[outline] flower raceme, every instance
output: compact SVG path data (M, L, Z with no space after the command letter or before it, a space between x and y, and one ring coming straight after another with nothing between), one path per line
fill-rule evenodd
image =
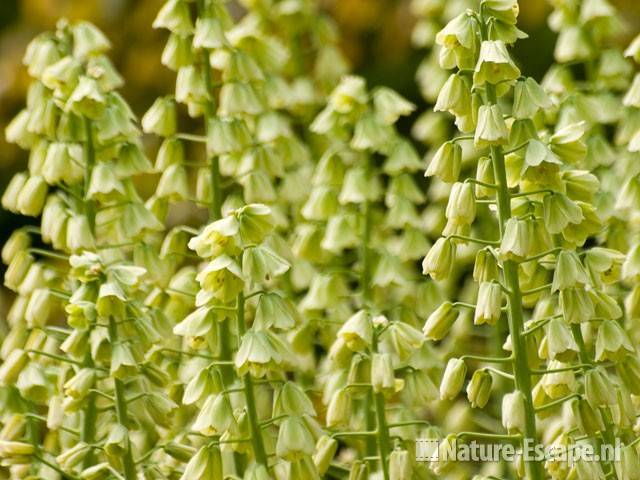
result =
M556 126L546 117L557 108L551 93L530 78L522 77L507 48L523 35L516 27L517 1L483 1L479 11L467 10L451 20L435 38L441 48L440 66L452 71L436 101L436 110L451 113L463 135L447 141L432 158L425 175L452 184L445 213L446 227L423 261L423 272L437 282L449 279L460 250L473 246L477 248L473 278L478 284L475 304L460 301L443 303L427 320L423 330L428 339L443 342L464 310L474 309L473 323L497 330L491 335L500 335L504 324L508 331L502 348L508 353L497 356L468 355L449 359L440 388L441 398L454 399L464 387L467 368L480 361L466 390L473 407L482 407L495 392L491 392L493 376L505 377L510 384L502 395L502 423L507 435L495 430L488 433L515 441L554 441L555 437L540 433L541 419L558 417L564 403L575 398L587 400L601 424L597 434L583 423L576 433L560 428L557 435L599 437L605 444L629 434L632 442L635 436L614 412L625 408L614 392L629 396L629 382L602 367L609 362L634 362L638 355L629 338L629 312L621 308L619 298L625 290L620 269L626 257L608 246L600 235L607 218L595 200L600 184L597 172L589 172L588 153L596 135L590 128L592 124L575 114L559 117ZM525 459L517 471L528 478L540 479L553 474L556 465ZM471 137L478 159L476 173L460 169L460 147ZM500 235L485 236L483 232L491 231L475 225L488 202ZM486 432L468 433L481 438ZM599 469L613 468L605 462ZM482 366L494 362L497 368ZM434 472L442 465L433 463Z

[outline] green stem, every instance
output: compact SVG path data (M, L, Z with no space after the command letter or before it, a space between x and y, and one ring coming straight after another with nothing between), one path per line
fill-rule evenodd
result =
M378 392L374 394L377 428L377 435L379 451L380 461L383 473L383 478L386 480L390 480L388 459L391 448L390 449L390 444L388 428L386 420L386 409L384 396L382 392Z
M579 324L571 324L571 329L578 348L578 355L581 362L584 366L582 371L586 371L590 368L593 368L593 363L587 351L581 329ZM599 410L603 419L604 429L602 432L602 436L606 444L615 445L615 440L613 430L613 423L609 409L601 407ZM612 468L612 474L613 478L617 479L617 475L614 468ZM612 467L608 462L603 462L605 466ZM601 444L600 439L596 439L597 444Z
M114 378L114 386L116 405L116 414L118 423L124 427L129 428L129 424L124 383L119 378ZM132 454L130 439L127 439L126 447L121 460L123 465L124 473L125 480L136 480L137 476L135 468L135 463ZM108 334L111 345L115 345L118 341L117 325L113 317L109 317Z
M362 206L363 225L362 236L362 244L361 249L362 261L361 284L363 305L366 306L371 302L371 269L370 244L372 226L371 211L371 206L369 201L366 201Z
M524 329L523 307L518 275L518 264L511 260L504 260L503 265L504 281L508 290L508 324L512 342L513 362L513 369L516 389L522 393L525 399L525 413L524 438L537 442L535 412L532 399L531 374L527 358L526 346L523 335ZM494 173L497 186L497 202L500 234L502 238L505 224L511 216L510 194L507 179L503 149L499 146L491 146L490 150ZM541 461L531 460L525 462L525 471L529 480L539 480L543 478ZM487 83L486 90L488 103L493 104L497 102L495 86Z
M93 141L93 126L90 119L84 117L84 122L86 141L84 151L85 168L84 171L84 212L86 216L92 236L95 238L95 218L96 206L93 200L88 199L88 195L91 178L95 161L95 151ZM83 422L81 430L81 440L88 444L93 444L95 439L97 415L96 398L95 392L87 394L86 407L83 417ZM83 467L88 468L94 464L94 453L91 449L86 455L83 461ZM89 348L85 355L83 362L84 367L89 368L95 367Z
M251 442L256 462L268 468L268 461L256 408L252 375L248 372L243 376L244 394L251 433ZM244 312L244 293L239 293L237 303L237 321L238 341L240 342L242 336L246 332L246 328Z

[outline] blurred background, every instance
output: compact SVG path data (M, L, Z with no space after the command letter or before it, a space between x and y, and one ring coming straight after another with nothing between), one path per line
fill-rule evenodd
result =
M25 168L27 155L14 145L7 144L4 138L4 130L7 123L23 106L29 79L22 64L22 58L26 45L39 32L53 28L58 18L85 19L92 21L108 35L114 46L110 56L126 80L126 85L122 92L136 113L142 115L157 96L173 91L175 75L160 64L160 55L166 39L166 32L152 30L151 24L164 0L0 0L0 170L0 192L14 172ZM425 53L412 47L411 33L415 20L411 15L410 0L317 0L324 11L334 18L341 36L341 46L351 61L355 72L365 77L371 85L385 84L395 89L420 106L418 112L428 107L421 98L415 79L415 72ZM524 0L520 2L521 11L519 27L530 35L529 39L518 42L515 57L523 60L524 73L539 79L553 60L554 34L547 28L546 19L549 8L547 0ZM629 33L638 32L640 25L640 3L636 0L615 0L629 26ZM3 211L0 214L0 243L25 219ZM402 127L408 135L411 123L410 118Z

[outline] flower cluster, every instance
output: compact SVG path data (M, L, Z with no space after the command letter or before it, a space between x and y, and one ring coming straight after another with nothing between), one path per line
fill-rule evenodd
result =
M333 26L313 0L166 0L152 26L169 31L161 62L176 73L175 92L157 99L142 117L141 129L159 144L154 165L145 156L136 117L116 90L124 83L106 56L110 42L90 23L61 21L55 31L38 36L29 46L24 61L32 80L25 107L6 128L6 138L29 152L28 168L13 177L2 197L3 208L38 220L15 231L1 250L6 286L14 295L0 349L0 477L96 480L107 479L254 480L464 478L636 479L638 472L638 407L640 372L635 321L640 315L640 246L638 242L640 81L633 62L640 62L640 41L636 38L625 52L615 44L620 18L607 0L553 1L549 24L558 35L554 63L540 83L524 75L510 48L527 34L518 29L518 0L413 0L414 44L429 51L417 74L423 96L434 108L418 116L412 133L427 149L423 160L412 142L399 133L398 121L413 115L417 107L387 86L368 87L364 79L349 73ZM521 456L515 463L454 463L445 454L453 444L473 440L508 442L518 446L622 445L620 459L574 462ZM429 463L415 461L417 439L439 439L440 456ZM156 187L146 200L135 189L141 174Z
M24 61L32 78L26 106L7 128L7 138L30 151L28 171L14 176L3 196L3 207L39 219L39 226L25 227L14 232L1 253L8 267L4 285L17 293L9 315L11 332L3 342L0 376L3 386L3 465L10 466L13 477L59 478L60 477L104 478L113 475L135 478L138 466L133 457L154 448L160 430L166 426L176 406L163 391L167 376L145 357L150 346L161 339L155 316L144 303L146 292L146 269L136 265L132 249L145 244L162 225L145 206L131 178L152 168L142 151L135 116L116 90L123 82L105 54L110 44L100 31L87 22L71 24L61 20L56 31L38 36L29 46Z
M459 438L477 437L521 441L574 443L585 438L612 444L615 437L632 442L635 408L628 398L634 388L626 367L637 361L637 354L625 330L625 312L620 304L621 280L632 280L625 272L632 259L613 249L589 243L598 240L607 216L597 207L598 177L583 168L594 168L587 160L599 132L588 129L588 124L533 80L522 76L507 48L523 35L515 26L519 8L515 1L482 1L479 12L465 11L452 20L436 35L442 68L455 69L439 94L435 109L450 112L463 134L442 145L430 162L426 173L452 185L445 214L448 221L442 235L423 260L424 273L436 280L448 277L460 246L469 243L478 245L472 278L478 283L476 305L446 302L428 318L424 329L428 339L442 340L456 320L456 309L472 308L474 325L498 326L506 315L508 334L503 347L510 354L493 357L467 355L449 360L440 387L441 398L454 399L464 387L469 363L480 362L465 390L472 407L483 407L490 399L494 374L512 381L513 390L503 395L501 417L505 432L460 432ZM560 479L590 471L586 478L600 478L614 466L584 461L573 465L551 462L544 465L547 474ZM459 142L471 141L479 155L475 176L461 179ZM475 217L486 203L494 213L499 235L483 235L474 229ZM516 468L528 478L543 478L543 464L529 458ZM437 474L453 466L446 462L436 462L431 466ZM610 362L620 362L617 373L609 370ZM537 428L544 418L546 425L544 437Z

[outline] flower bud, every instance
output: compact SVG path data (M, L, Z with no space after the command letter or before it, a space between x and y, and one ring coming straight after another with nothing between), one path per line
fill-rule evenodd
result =
M221 255L209 263L203 270L199 272L196 278L204 292L210 292L217 299L225 303L232 301L237 295L243 289L244 285L242 272L237 264L231 258L226 255Z
M389 475L392 480L410 480L414 477L412 475L413 469L411 459L408 450L396 450L398 449L392 451L389 457Z
M16 208L22 215L29 216L38 216L42 212L47 196L48 190L48 186L44 179L40 176L31 176L26 180L17 197Z
M465 363L462 359L452 358L447 363L440 386L440 398L443 400L453 400L462 389L466 375L467 368Z
M451 302L447 301L441 304L428 318L423 329L423 333L428 340L437 341L442 340L448 333L458 316L458 313Z
M473 408L483 408L487 404L491 394L492 380L491 374L487 370L481 369L474 372L470 381L467 387L467 397Z
M453 467L455 459L453 452L456 452L457 437L453 434L450 434L443 438L438 445L437 450L431 457L435 457L430 463L431 470L439 477L448 472Z
M455 246L448 238L438 238L425 257L422 263L423 273L425 275L430 275L434 280L439 281L448 278L453 264L455 260Z
M2 248L2 261L7 265L9 265L14 257L18 255L20 252L25 251L31 246L31 238L25 230L21 229L18 229L13 231L8 239Z
M83 470L80 474L80 480L102 480L108 478L111 473L110 468L110 464L107 462L102 462L87 468Z
M525 404L526 400L523 393L518 390L504 395L502 403L502 423L509 433L520 433L524 432L525 424L525 417L526 408Z
M64 384L64 394L80 400L85 397L93 387L96 378L95 371L90 368L84 368L80 370Z
M344 426L349 423L351 415L351 399L347 389L342 388L335 391L332 396L329 403L326 416L327 427L331 428L336 427Z
M27 457L35 453L35 448L32 444L24 442L14 441L0 440L0 458L6 459L10 459L13 457Z
M84 442L78 442L73 446L64 450L61 454L56 457L56 462L62 470L68 472L81 463L89 453L92 447Z
M95 247L95 240L91 231L87 217L84 215L77 215L77 214L70 217L67 223L67 228L66 237L68 250L72 252L76 252L84 250L89 250Z
M478 113L478 122L475 134L474 141L476 148L483 148L491 145L502 144L508 142L508 130L505 123L502 112L499 106L495 105L484 105L479 108Z
M444 182L451 183L456 182L460 174L462 159L462 148L458 143L450 142L444 142L439 148L431 160L425 173L425 177L435 176Z
M335 439L323 434L318 439L315 446L315 452L313 455L313 461L316 467L318 474L321 476L325 475L330 466L333 459L337 451L338 443Z
M11 261L7 268L4 279L4 283L6 287L16 292L27 275L33 264L34 260L33 256L31 255L25 250L18 253Z
M279 417L283 415L295 415L299 416L308 415L312 417L316 416L314 406L301 387L290 381L283 384L276 392L273 404L273 417Z
M22 371L29 361L28 355L21 349L15 349L9 353L0 366L0 382L4 385L13 385Z
M25 312L25 319L29 327L42 327L47 324L53 301L48 288L37 288L32 293Z

